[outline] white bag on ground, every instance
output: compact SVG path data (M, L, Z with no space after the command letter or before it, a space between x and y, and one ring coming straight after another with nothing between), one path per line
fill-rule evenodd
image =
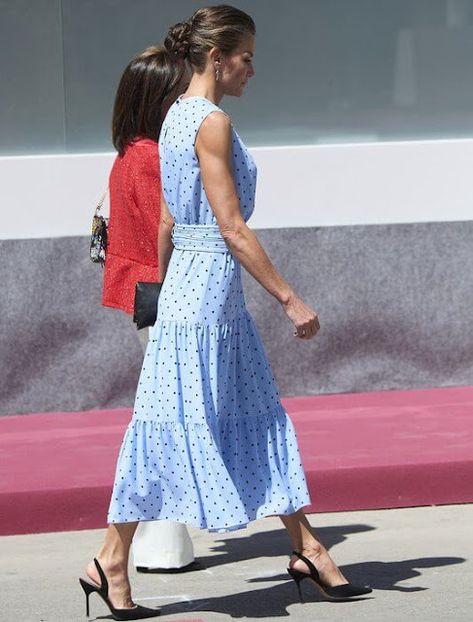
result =
M139 523L133 539L133 563L135 567L162 568L180 568L189 564L194 561L194 555L193 544L185 524L162 520L160 521L146 521Z

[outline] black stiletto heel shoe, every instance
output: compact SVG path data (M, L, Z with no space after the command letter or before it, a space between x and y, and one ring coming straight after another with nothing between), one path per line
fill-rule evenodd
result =
M289 574L294 580L298 589L300 603L304 603L302 594L301 583L304 579L311 579L324 598L334 601L339 600L347 600L351 598L363 596L372 592L371 587L359 586L348 583L336 586L328 586L323 583L317 570L311 560L307 558L297 551L293 551L293 554L306 563L309 570L309 574L290 568L287 569Z
M89 598L91 593L96 592L104 601L108 607L112 615L114 620L121 621L137 620L159 616L161 611L137 605L132 608L115 608L110 601L108 597L108 582L104 573L97 559L94 558L94 562L100 577L101 583L100 585L92 583L91 581L80 578L79 582L86 596L86 615L89 616Z

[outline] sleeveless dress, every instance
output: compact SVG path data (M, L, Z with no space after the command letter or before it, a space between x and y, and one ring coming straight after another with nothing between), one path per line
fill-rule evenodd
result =
M205 193L194 148L200 125L210 113L222 110L204 97L178 98L169 110L162 127L159 144L163 192L175 222L172 234L174 248L160 294L156 324L152 327L137 390L133 416L121 446L108 518L108 523L164 519L185 523L212 531L228 531L244 527L249 521L269 515L293 513L310 501L293 426L280 402L274 379L257 329L245 305L241 279L241 265L231 254L220 232ZM236 132L232 127L234 178L243 217L247 221L254 209L257 166Z

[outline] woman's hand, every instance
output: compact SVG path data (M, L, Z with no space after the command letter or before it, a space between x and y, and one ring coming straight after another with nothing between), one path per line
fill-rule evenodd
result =
M320 328L320 326L317 313L304 303L297 295L293 294L287 302L282 303L283 308L289 318L295 327L294 336L303 339L310 339L315 336Z

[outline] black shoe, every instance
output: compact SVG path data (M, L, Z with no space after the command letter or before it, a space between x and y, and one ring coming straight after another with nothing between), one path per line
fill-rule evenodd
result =
M79 582L85 593L86 597L86 615L89 616L89 597L92 592L98 593L107 605L112 615L114 620L121 621L137 620L159 616L161 612L157 609L153 609L137 605L132 608L114 608L108 597L108 582L98 560L94 558L94 562L100 577L101 582L100 586L88 580L80 578Z
M173 568L147 567L137 566L136 571L140 573L153 573L176 574L188 572L202 570L206 568L198 561L193 561L186 565L181 567Z
M310 573L305 573L289 568L287 570L296 583L298 590L301 603L303 602L301 587L301 582L305 579L311 579L324 598L334 601L339 600L347 600L366 595L372 592L371 587L359 586L348 583L336 586L329 586L324 584L321 579L317 570L311 560L307 558L297 551L293 551L293 554L306 563Z

